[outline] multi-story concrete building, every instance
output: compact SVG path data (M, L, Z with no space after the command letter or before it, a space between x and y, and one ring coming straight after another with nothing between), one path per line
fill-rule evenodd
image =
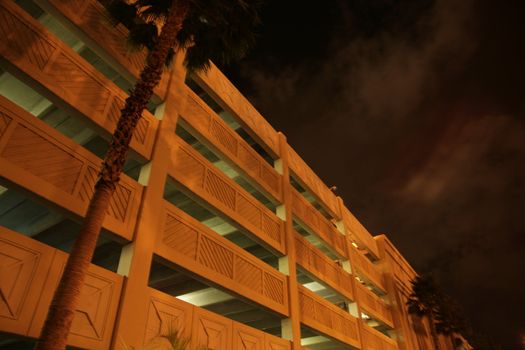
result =
M205 74L187 75L178 59L172 70L166 71L148 110L138 125L124 175L112 200L69 339L72 348L119 349L128 343L140 349L156 336L175 328L191 339L193 346L203 345L211 349L433 349L426 322L410 318L405 306L414 271L385 235L373 237L291 147L283 134L276 132L215 66ZM41 328L56 285L92 193L98 169L127 92L141 70L145 56L143 52L129 52L125 45L125 28L112 28L97 0L8 0L0 2L0 251L0 349L30 349ZM443 337L441 349L452 348L448 340Z

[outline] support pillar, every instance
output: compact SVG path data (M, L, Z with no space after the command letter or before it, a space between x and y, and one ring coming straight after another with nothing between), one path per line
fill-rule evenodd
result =
M295 243L293 232L292 207L292 198L288 160L288 147L285 136L279 132L279 139L281 159L277 167L282 176L283 204L277 211L278 216L285 221L286 256L280 259L279 264L279 269L288 276L288 289L290 312L290 318L286 319L282 321L282 337L293 342L292 347L293 350L301 350L300 312L296 262Z
M162 209L164 200L163 195L169 167L172 161L171 156L171 150L174 139L176 125L179 113L185 102L184 83L185 72L182 66L182 55L179 55L172 69L170 81L164 102L158 109L159 112L157 116L160 120L150 162L143 167L138 181L145 186L142 203L133 241L124 248L119 263L118 273L126 276L113 338L112 349L124 349L131 346L137 349L143 348L148 312L148 308L150 307L148 281L155 246L161 229L159 225L162 213Z

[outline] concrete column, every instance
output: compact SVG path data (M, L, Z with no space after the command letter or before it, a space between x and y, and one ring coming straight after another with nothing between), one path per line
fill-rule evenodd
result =
M182 57L178 57L173 67L167 93L163 105L159 106L157 116L160 120L151 160L141 171L139 182L145 186L142 205L136 227L134 240L124 248L119 264L118 273L126 276L113 338L112 349L125 349L125 345L141 349L146 325L149 304L148 293L148 280L155 246L160 230L159 224L162 213L164 187L167 177L169 166L172 161L171 156L171 145L174 140L175 129L179 113L185 100L184 87L185 72L182 66Z
M282 321L282 337L293 342L293 350L301 350L300 320L299 297L298 289L296 264L295 243L293 234L292 207L292 199L289 168L288 163L287 141L285 136L279 132L279 139L281 159L276 167L282 175L283 180L282 184L283 192L283 205L278 209L277 213L280 218L285 221L286 256L280 259L279 264L279 269L288 276L288 289L290 312L290 318L286 319Z

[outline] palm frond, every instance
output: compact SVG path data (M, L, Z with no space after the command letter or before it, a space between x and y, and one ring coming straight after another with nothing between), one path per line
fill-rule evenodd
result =
M210 3L209 1L195 1L195 5L188 15L184 25L184 29L180 34L181 41L193 44L187 50L185 65L190 70L205 69L209 67L209 59L219 64L228 64L245 56L255 43L255 35L253 31L254 26L260 23L259 12L261 5L260 0L217 1Z
M262 5L262 0L217 0L213 1L201 0L188 0L190 5L181 29L177 35L177 43L171 50L165 63L169 66L176 52L186 50L185 64L189 71L206 70L211 66L210 60L220 64L228 64L245 56L255 43L255 36L253 28L260 23L259 12ZM134 48L146 48L153 51L159 35L159 26L167 17L173 2L178 0L105 0L110 14L114 24L121 23L129 29L128 43Z
M144 47L150 50L153 49L158 37L158 31L157 27L154 23L148 22L143 23L136 23L129 27L128 42L133 46L140 48Z
M121 23L122 24L127 27L131 26L135 23L137 14L137 10L134 5L122 0L111 0L105 3L104 3L112 21L114 25Z
M136 0L136 6L141 9L139 14L147 21L155 21L161 19L165 19L169 12L169 10L174 0Z

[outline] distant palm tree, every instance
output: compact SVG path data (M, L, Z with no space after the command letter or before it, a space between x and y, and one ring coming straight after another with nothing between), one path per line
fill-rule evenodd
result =
M439 350L439 344L438 337L435 325L435 321L442 298L442 294L437 284L431 275L425 275L421 276L417 276L411 283L412 285L412 291L407 302L408 312L419 317L427 317L429 321L430 330L434 346L435 349Z
M466 323L460 306L454 300L443 294L437 312L435 322L436 332L450 338L454 350L456 347L456 339L455 334L463 333L466 329Z
M176 52L186 51L185 64L189 70L207 69L211 60L224 64L243 56L254 42L253 27L258 21L259 0L112 0L106 4L116 22L124 24L129 30L129 38L131 42L149 50L145 67L126 101L112 138L112 142L102 165L97 183L78 237L70 254L60 283L55 293L44 325L35 349L42 350L60 350L65 349L68 334L72 323L79 298L109 203L120 177L134 130L161 77L165 63L170 61Z

